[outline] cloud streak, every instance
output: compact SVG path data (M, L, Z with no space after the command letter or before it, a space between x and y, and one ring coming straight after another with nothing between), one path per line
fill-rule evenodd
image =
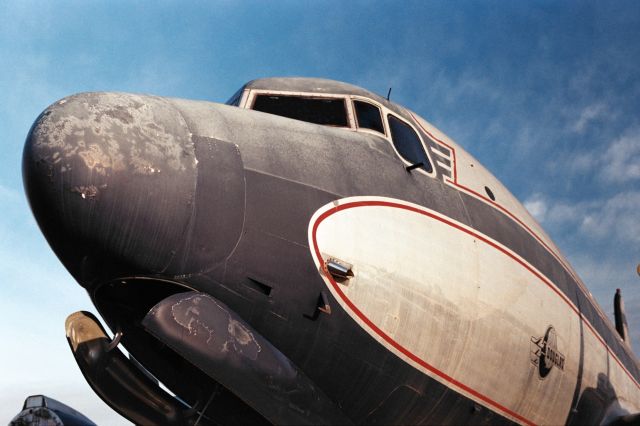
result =
M639 218L640 206L640 192L636 191L630 191L617 194L603 203L599 203L594 207L588 209L580 224L580 228L584 235L588 237L603 238L609 238L613 237L619 240L634 243L640 243L640 222Z
M597 104L592 104L584 108L580 113L579 117L572 126L572 130L577 133L581 134L585 132L590 124L598 120L603 119L610 118L611 116L608 112L608 108L602 103L595 103Z
M605 181L613 183L622 183L640 179L640 129L636 128L628 132L613 142L608 148L603 157L604 163L601 174Z
M640 212L640 191L625 191L603 200L592 200L576 202L549 199L540 194L535 194L527 199L524 203L525 206L534 217L543 224L551 228L572 226L581 233L583 238L590 239L615 239L623 242L632 243L640 243L640 220L638 220L638 212Z

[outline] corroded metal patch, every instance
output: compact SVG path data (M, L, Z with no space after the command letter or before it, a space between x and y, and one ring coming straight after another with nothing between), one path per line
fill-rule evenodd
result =
M69 172L74 166L74 160L81 160L81 164L96 174L103 175L128 169L139 175L152 175L166 170L181 171L195 168L196 162L186 123L169 102L158 97L113 93L82 93L61 100L47 108L31 131L43 160L51 164L60 164L60 172Z

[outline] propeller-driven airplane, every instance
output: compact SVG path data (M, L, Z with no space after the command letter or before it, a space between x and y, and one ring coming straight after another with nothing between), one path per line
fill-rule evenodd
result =
M66 335L76 361L93 390L118 413L138 424L566 424L620 424L636 420L640 407L640 369L626 337L623 309L616 309L619 327L615 329L561 252L517 199L471 155L416 113L361 88L336 81L301 78L269 78L246 83L226 104L119 93L82 93L55 102L37 118L27 138L23 161L24 186L35 218L53 250L78 283L85 288L112 333L107 333L97 318L86 312L73 313L66 321Z

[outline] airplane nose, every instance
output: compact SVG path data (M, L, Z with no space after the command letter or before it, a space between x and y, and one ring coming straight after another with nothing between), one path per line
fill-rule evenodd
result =
M198 220L196 207L207 210L207 203L240 208L243 188L233 181L241 178L242 165L235 147L214 150L217 155L214 161L226 165L220 170L198 176L198 164L196 144L183 117L169 100L157 97L114 93L84 93L65 98L47 108L34 123L27 138L23 155L23 177L26 193L36 220L52 248L73 276L85 287L107 275L136 274L184 273L202 267L199 262L216 247L225 247L236 242L217 242L209 229L204 229L204 220ZM211 219L221 227L234 229L223 236L228 239L240 234L237 216L242 217L242 212L229 212L212 206L206 214L219 216ZM206 197L197 195L199 185L214 191Z

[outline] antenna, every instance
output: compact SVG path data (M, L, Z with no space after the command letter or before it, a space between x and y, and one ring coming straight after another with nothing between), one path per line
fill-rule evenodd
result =
M389 100L390 98L390 96L392 88L391 86L388 91L388 93L386 99Z

